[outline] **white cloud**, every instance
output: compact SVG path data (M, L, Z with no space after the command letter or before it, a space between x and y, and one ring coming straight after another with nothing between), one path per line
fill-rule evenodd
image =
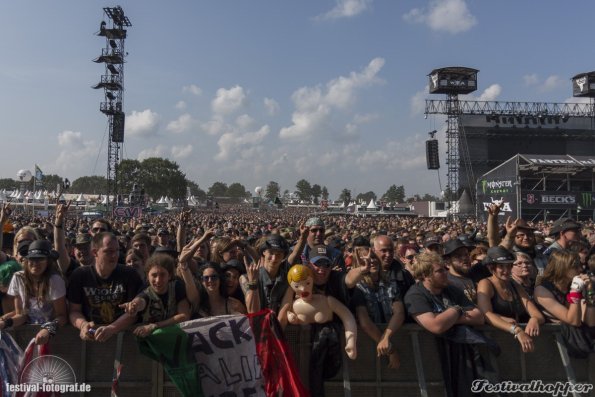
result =
M183 93L184 92L188 92L194 95L199 96L202 94L202 89L199 87L193 84L190 85L184 86L182 88Z
M409 22L416 23L424 23L434 31L443 32L447 32L453 34L464 32L470 29L477 24L477 19L470 12L464 0L432 0L429 5L429 10L415 8L403 15L403 19Z
M167 152L167 148L163 145L159 145L155 147L143 150L138 154L137 159L137 160L141 161L148 158L155 157L164 157Z
M369 123L379 119L379 115L376 113L368 113L366 114L356 114L353 119L353 123L360 124Z
M187 105L185 101L181 100L180 101L176 103L175 108L181 110L182 110L186 109Z
M268 114L272 116L276 114L279 111L280 107L278 103L278 102L273 99L269 98L264 98L264 105L266 109Z
M424 89L415 93L410 99L411 109L411 115L416 116L424 113L425 109L425 100L428 94L429 90L429 85L426 85Z
M188 157L192 152L193 150L193 146L191 145L181 145L179 146L172 146L171 151L173 157L177 159L180 159Z
M173 133L181 133L187 131L193 127L197 122L193 119L191 115L187 113L183 114L184 115L179 116L177 120L172 121L167 125L166 130Z
M336 0L336 4L334 8L327 12L314 18L317 20L323 20L344 18L349 17L353 17L363 12L368 9L371 3L371 0Z
M477 97L471 94L461 96L461 99L468 101L492 101L496 100L503 90L499 84L492 84L487 88Z
M544 91L548 91L553 90L561 86L564 82L559 76L555 75L550 75L552 76L547 77L543 84L542 89Z
M242 133L238 131L234 132L228 132L223 134L218 141L219 151L215 158L218 160L225 160L230 159L234 154L236 158L250 158L255 152L255 146L262 142L262 140L270 133L270 127L267 125L263 125L258 131Z
M237 85L229 89L219 88L217 91L215 99L213 99L211 106L214 113L225 115L232 113L245 106L247 102L246 94L241 86Z
M236 118L236 124L240 129L245 130L250 128L254 123L254 119L248 115L246 114L242 114Z
M136 136L147 136L156 135L160 118L158 114L148 109L138 112L133 110L132 113L126 117L125 129L127 135Z
M479 96L478 100L481 101L493 101L497 99L497 98L501 93L502 89L500 85L498 84L493 84L484 90L484 92Z
M301 87L292 94L292 100L296 109L292 115L292 125L281 128L279 135L282 139L304 139L311 136L322 128L328 120L333 110L349 108L355 101L357 89L381 82L377 75L383 66L385 61L381 58L374 58L360 73L353 72L347 77L343 76L327 82L325 92L320 86L312 87Z
M524 84L527 86L535 85L538 84L538 78L537 74L533 73L534 74L525 75L523 76Z
M67 130L58 133L58 142L60 146L69 146L78 148L82 148L84 145L81 132L78 132Z
M224 121L220 116L216 115L211 119L211 120L202 124L201 127L204 131L210 135L217 135L221 133L226 127L226 125Z

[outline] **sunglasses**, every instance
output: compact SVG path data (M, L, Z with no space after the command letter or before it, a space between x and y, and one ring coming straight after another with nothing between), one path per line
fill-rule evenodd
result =
M202 275L201 280L207 282L211 281L215 281L219 280L219 276L217 275L213 275L209 276L203 276Z
M103 232L107 232L107 229L105 228L94 227L96 228L92 228L91 231L95 233Z
M409 255L404 257L406 258L406 259L411 261L412 260L415 258L415 255Z

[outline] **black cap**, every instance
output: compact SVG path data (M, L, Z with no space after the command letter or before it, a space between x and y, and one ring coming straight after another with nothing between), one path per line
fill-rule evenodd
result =
M32 240L22 240L18 243L17 248L17 252L22 256L27 256L27 254L29 246L32 242Z
M495 246L497 247L492 247L488 249L487 254L483 261L484 265L495 264L510 264L514 263L515 259L514 255L510 251L505 248L501 246Z
M560 218L554 222L549 235L552 236L567 230L577 229L581 229L582 225L575 221L570 218Z
M470 238L467 234L463 234L458 236L458 240L460 240L464 245L465 246L469 248L474 248L476 245Z
M233 269L237 270L240 274L244 274L246 273L244 265L238 260L236 259L232 259L227 262L221 266L222 270L225 271L230 270L228 269Z
M329 267L333 264L331 260L327 254L327 247L324 245L317 245L312 248L309 253L309 258L310 262L320 267Z
M455 251L460 248L467 248L467 247L460 239L456 238L457 239L452 239L447 241L444 245L444 251L443 256L448 256L452 254Z
M170 234L168 229L164 228L160 228L159 230L158 228L158 231L157 235L168 235Z
M437 236L429 236L425 238L424 243L424 247L427 248L434 245L441 245L441 241L439 237Z
M352 246L355 247L371 247L370 241L366 238L362 236L357 236L353 241Z
M36 240L31 243L28 248L27 257L28 259L39 258L47 258L52 256L52 244L47 240Z

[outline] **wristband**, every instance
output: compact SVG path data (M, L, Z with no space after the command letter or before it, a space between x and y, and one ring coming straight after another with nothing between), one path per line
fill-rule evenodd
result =
M514 324L512 325L511 326L509 332L516 337L516 332L517 326L518 325Z
M5 325L5 327L12 327L13 325L13 319L11 318L8 318L1 320L4 321Z
M566 299L569 304L575 304L580 303L580 302L583 297L581 292L574 291L570 291L566 296Z
M41 329L45 329L49 332L50 336L54 336L55 335L57 330L58 322L57 320L52 320L54 321L47 322L41 325Z
M251 281L246 284L249 290L256 290L258 287L258 282L256 281Z

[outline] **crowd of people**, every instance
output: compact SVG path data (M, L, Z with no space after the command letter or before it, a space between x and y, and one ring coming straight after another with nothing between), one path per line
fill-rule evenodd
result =
M3 205L0 218L3 235L0 257L0 331L32 323L40 326L34 341L44 345L67 323L79 330L82 340L101 342L128 328L141 339L157 329L188 320L227 314L253 313L268 308L278 314L280 324L293 323L290 308L297 296L290 284L303 276L288 274L292 265L301 264L308 268L299 272L313 278L312 293L328 296L348 307L364 334L375 342L377 355L386 357L389 368L400 369L398 330L406 322L414 322L438 337L445 384L449 395L463 396L469 393L465 381L491 370L471 365L475 372L467 375L449 366L449 354L467 360L478 343L490 346L492 342L472 327L485 323L512 336L523 352L533 352L542 325L547 322L562 324L571 355L582 358L594 351L595 319L595 226L592 221L582 224L566 217L551 222L504 219L497 203L488 208L487 221L414 218L385 215L362 217L293 208L257 211L240 205L213 209L185 210L137 219L87 219L71 213L70 203L60 203L50 219L13 212L10 204ZM340 322L323 315L312 317L312 348L309 385L312 395L324 396L324 381L336 375L341 367Z

